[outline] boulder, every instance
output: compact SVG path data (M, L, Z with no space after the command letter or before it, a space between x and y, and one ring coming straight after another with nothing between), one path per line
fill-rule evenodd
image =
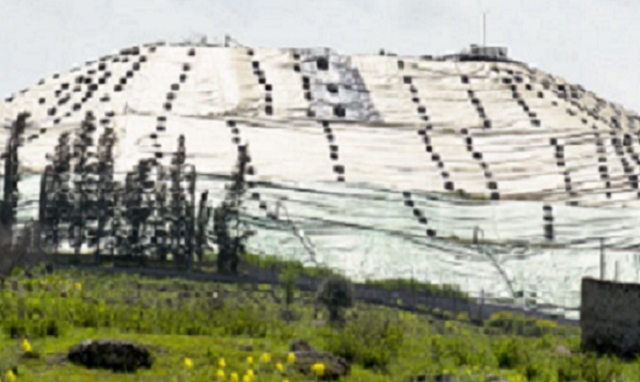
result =
M319 362L325 364L325 373L318 379L323 380L338 380L343 376L349 375L350 371L350 364L344 359L327 352L320 351L316 349L304 340L299 339L291 342L289 350L296 354L296 360L293 366L299 372L303 374L310 374L314 373L311 369L312 365Z
M139 368L150 368L153 362L153 358L149 350L144 346L123 340L109 339L102 339L98 340L88 340L72 347L68 352L67 359L71 362L90 368L98 368L109 369L115 371L121 371L134 372Z
M569 356L572 355L570 349L563 345L557 345L555 348L555 353L561 355Z
M290 349L288 349L292 352L305 352L313 351L317 350L306 341L301 339L298 339L293 341L290 345Z

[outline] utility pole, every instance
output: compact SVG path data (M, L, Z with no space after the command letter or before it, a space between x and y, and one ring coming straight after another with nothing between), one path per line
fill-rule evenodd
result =
M483 12L483 47L486 47L486 12Z
M600 238L600 280L604 280L606 272L605 271L606 264L604 250L604 238Z

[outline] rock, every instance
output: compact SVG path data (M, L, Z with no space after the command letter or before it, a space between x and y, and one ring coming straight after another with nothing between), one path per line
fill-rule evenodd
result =
M307 341L301 339L297 339L292 342L289 349L291 352L306 351L315 351L316 349L311 346Z
M296 354L296 360L293 366L299 372L303 374L310 374L314 372L311 369L312 365L319 362L325 364L325 371L319 380L337 380L344 376L349 375L350 371L350 364L344 359L327 352L319 351L304 340L299 339L292 342L289 350Z
M561 355L565 355L569 356L572 354L570 350L566 346L562 345L557 345L555 348L555 353Z
M150 368L153 362L152 356L148 349L144 346L123 340L107 339L102 339L98 340L88 340L72 347L68 352L67 359L71 362L90 368L98 368L109 369L115 371L124 371L135 372L139 367Z

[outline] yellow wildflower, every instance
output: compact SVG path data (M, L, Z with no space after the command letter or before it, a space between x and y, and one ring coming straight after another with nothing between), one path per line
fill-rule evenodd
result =
M249 376L251 375L245 374L243 377L243 382L252 382L253 378L253 377Z
M230 375L230 378L231 382L238 382L239 380L239 378L238 373L234 372L233 371Z
M189 358L185 358L184 361L185 366L188 368L192 368L193 366L193 361Z
M263 353L261 360L265 363L269 363L271 360L271 355L268 353Z
M312 367L312 371L314 371L319 376L324 374L325 369L325 365L322 363L315 363Z
M247 363L250 365L252 365L254 361L252 356L248 356L247 359Z
M225 358L220 358L218 362L219 367L222 369L224 369L226 367L226 363L224 359Z
M223 369L218 369L217 373L217 377L222 380L226 379L225 378L225 373Z
M8 370L6 374L8 381L12 382L16 381L16 377L12 370Z
M282 382L288 382L290 381L286 378L284 378Z
M295 353L291 352L288 354L287 361L290 364L294 364L296 359L296 357Z
M22 346L25 353L29 353L32 352L32 347L28 340L26 339L24 339L22 343Z
M276 364L276 368L279 372L283 372L284 368L282 364L283 363L277 362Z
M79 291L82 289L82 286L80 282L76 282L75 284L74 282L74 288Z
M250 370L247 370L246 375L250 376L252 378L254 377L254 373L252 369L248 369Z

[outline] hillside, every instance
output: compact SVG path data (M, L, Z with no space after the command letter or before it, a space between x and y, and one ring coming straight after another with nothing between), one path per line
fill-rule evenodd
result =
M536 284L537 294L547 302L574 304L579 277L597 274L597 238L603 237L624 271L620 278L636 277L630 264L633 248L639 244L635 222L638 197L637 115L608 102L577 85L516 61L458 61L440 57L418 57L383 55L344 55L325 48L302 49L252 48L173 44L149 44L128 48L42 80L0 104L0 119L14 119L20 111L28 111L31 117L20 159L24 175L19 185L23 219L36 213L29 203L38 197L39 177L62 133L76 130L88 111L96 117L99 127L93 134L94 152L103 129L112 129L115 135L115 171L122 178L140 159L151 157L167 164L180 136L184 136L188 161L198 172L197 193L209 190L212 202L219 201L241 145L250 144L248 215L260 232L258 239L249 244L252 251L297 256L305 249L290 233L290 228L271 218L284 215L282 207L313 242L324 263L347 270L353 278L406 276L458 284L470 291L504 292L507 286L486 253L491 250L512 276L525 272L518 280L524 289ZM484 251L471 244L477 227L482 230L481 240L493 247ZM558 295L561 290L575 295Z

